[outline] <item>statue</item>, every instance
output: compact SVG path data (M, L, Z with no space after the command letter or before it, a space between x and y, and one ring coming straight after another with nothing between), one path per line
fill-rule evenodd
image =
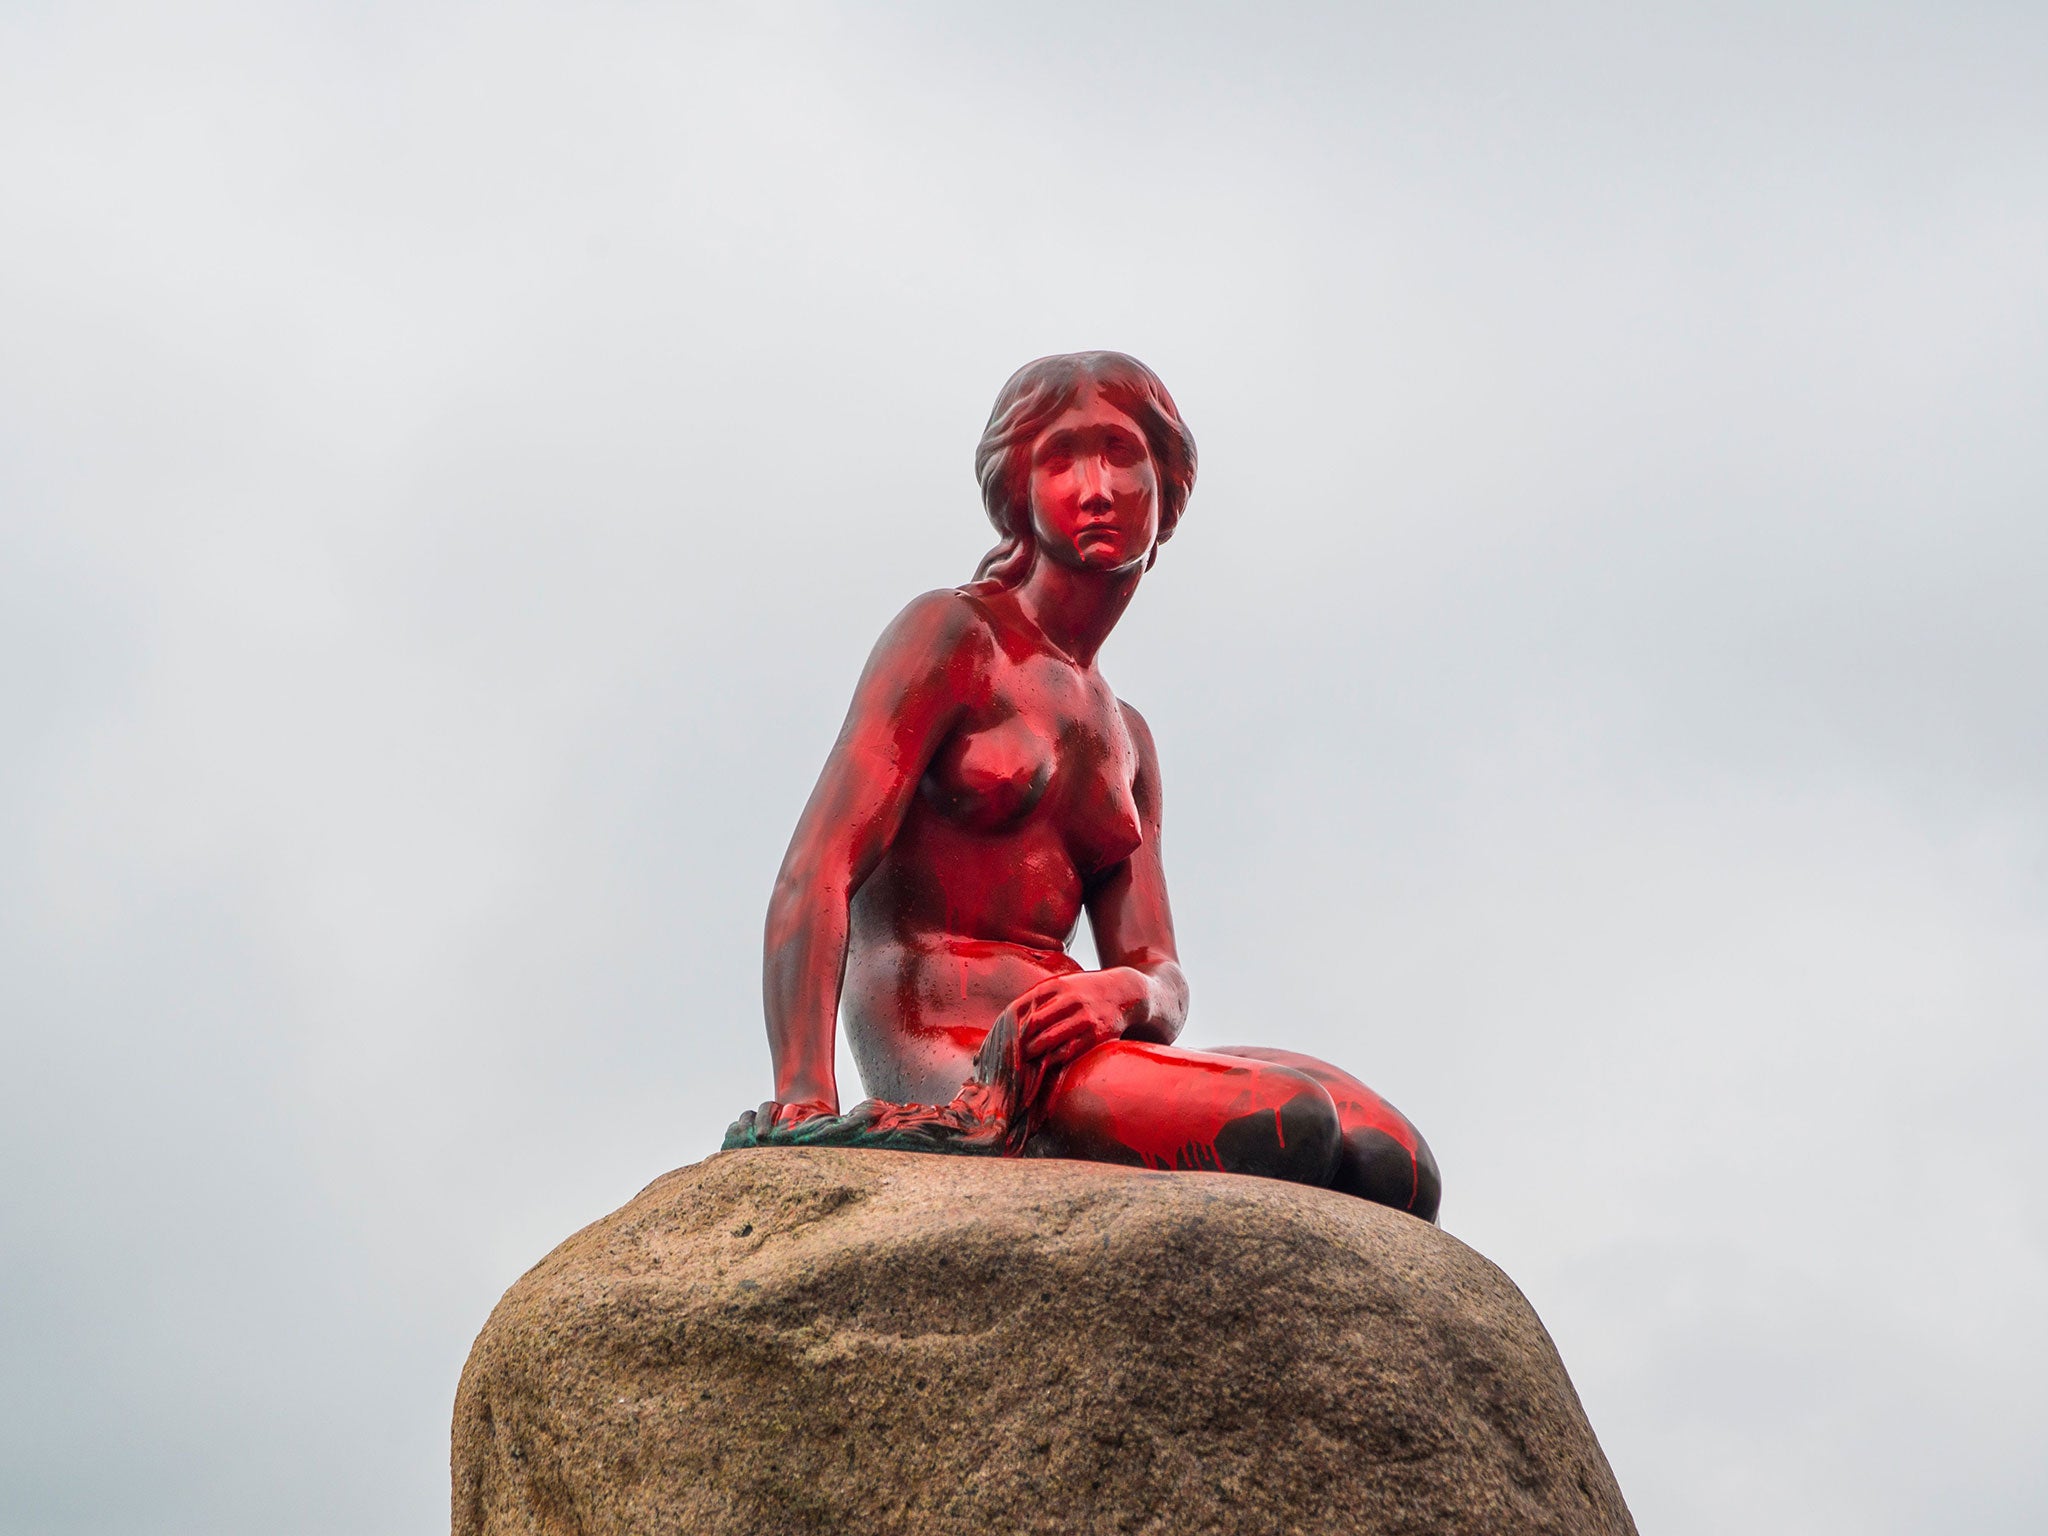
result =
M825 1145L1078 1158L1159 1168L1234 1171L1332 1188L1435 1220L1441 1183L1430 1149L1406 1118L1345 1071L1305 1055L1252 1047L1193 1050L1175 1045L1188 1011L1160 855L1161 772L1145 720L1112 694L1095 657L1178 524L1195 480L1196 445L1163 384L1142 362L1115 352L1045 357L1019 370L1002 389L975 455L985 509L1001 536L969 585L917 597L879 639L780 869L767 917L763 992L777 1096L733 1125L725 1146ZM835 1023L841 1013L869 1100L841 1115L835 1076ZM1065 948L1086 910L1102 967L1086 971Z

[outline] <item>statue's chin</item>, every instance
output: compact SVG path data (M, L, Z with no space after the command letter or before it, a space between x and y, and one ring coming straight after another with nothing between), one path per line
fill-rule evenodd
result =
M1101 574L1117 574L1137 568L1142 562L1127 557L1123 550L1114 544L1095 543L1071 552L1064 563L1077 568Z

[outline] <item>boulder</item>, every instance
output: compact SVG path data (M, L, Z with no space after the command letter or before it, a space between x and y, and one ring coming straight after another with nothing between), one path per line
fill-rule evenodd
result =
M1281 1533L1634 1533L1633 1522L1551 1341L1526 1300L1497 1268L1453 1238L1416 1218L1323 1190L1228 1174L1160 1173L1090 1163L768 1147L723 1153L659 1179L621 1210L576 1234L511 1286L475 1343L459 1385L452 1438L455 1536L800 1533Z

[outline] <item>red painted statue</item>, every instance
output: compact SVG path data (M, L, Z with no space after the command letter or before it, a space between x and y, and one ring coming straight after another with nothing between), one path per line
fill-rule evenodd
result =
M1195 481L1196 445L1161 381L1135 358L1101 351L1040 359L1017 372L1001 391L975 457L984 504L1001 537L972 584L916 598L879 640L780 870L767 918L764 993L777 1096L733 1125L726 1146L831 1144L1082 1158L1159 1168L1235 1171L1330 1187L1435 1219L1441 1186L1430 1149L1404 1117L1349 1074L1311 1057L1260 1048L1187 1049L1175 1044L1188 1010L1160 856L1161 776L1150 731L1097 670L1096 655L1177 525ZM835 1021L842 1016L869 1099L842 1116L835 1078ZM1086 910L1102 968L1084 970L1065 948Z

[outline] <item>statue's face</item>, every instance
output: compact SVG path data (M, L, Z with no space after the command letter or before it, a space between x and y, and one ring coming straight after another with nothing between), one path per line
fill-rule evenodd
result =
M1142 432L1130 417L1103 399L1092 387L1041 433L1032 450L1029 501L1035 537L1045 555L1068 566L1112 572L1143 564L1155 544L1159 528L1158 477Z

